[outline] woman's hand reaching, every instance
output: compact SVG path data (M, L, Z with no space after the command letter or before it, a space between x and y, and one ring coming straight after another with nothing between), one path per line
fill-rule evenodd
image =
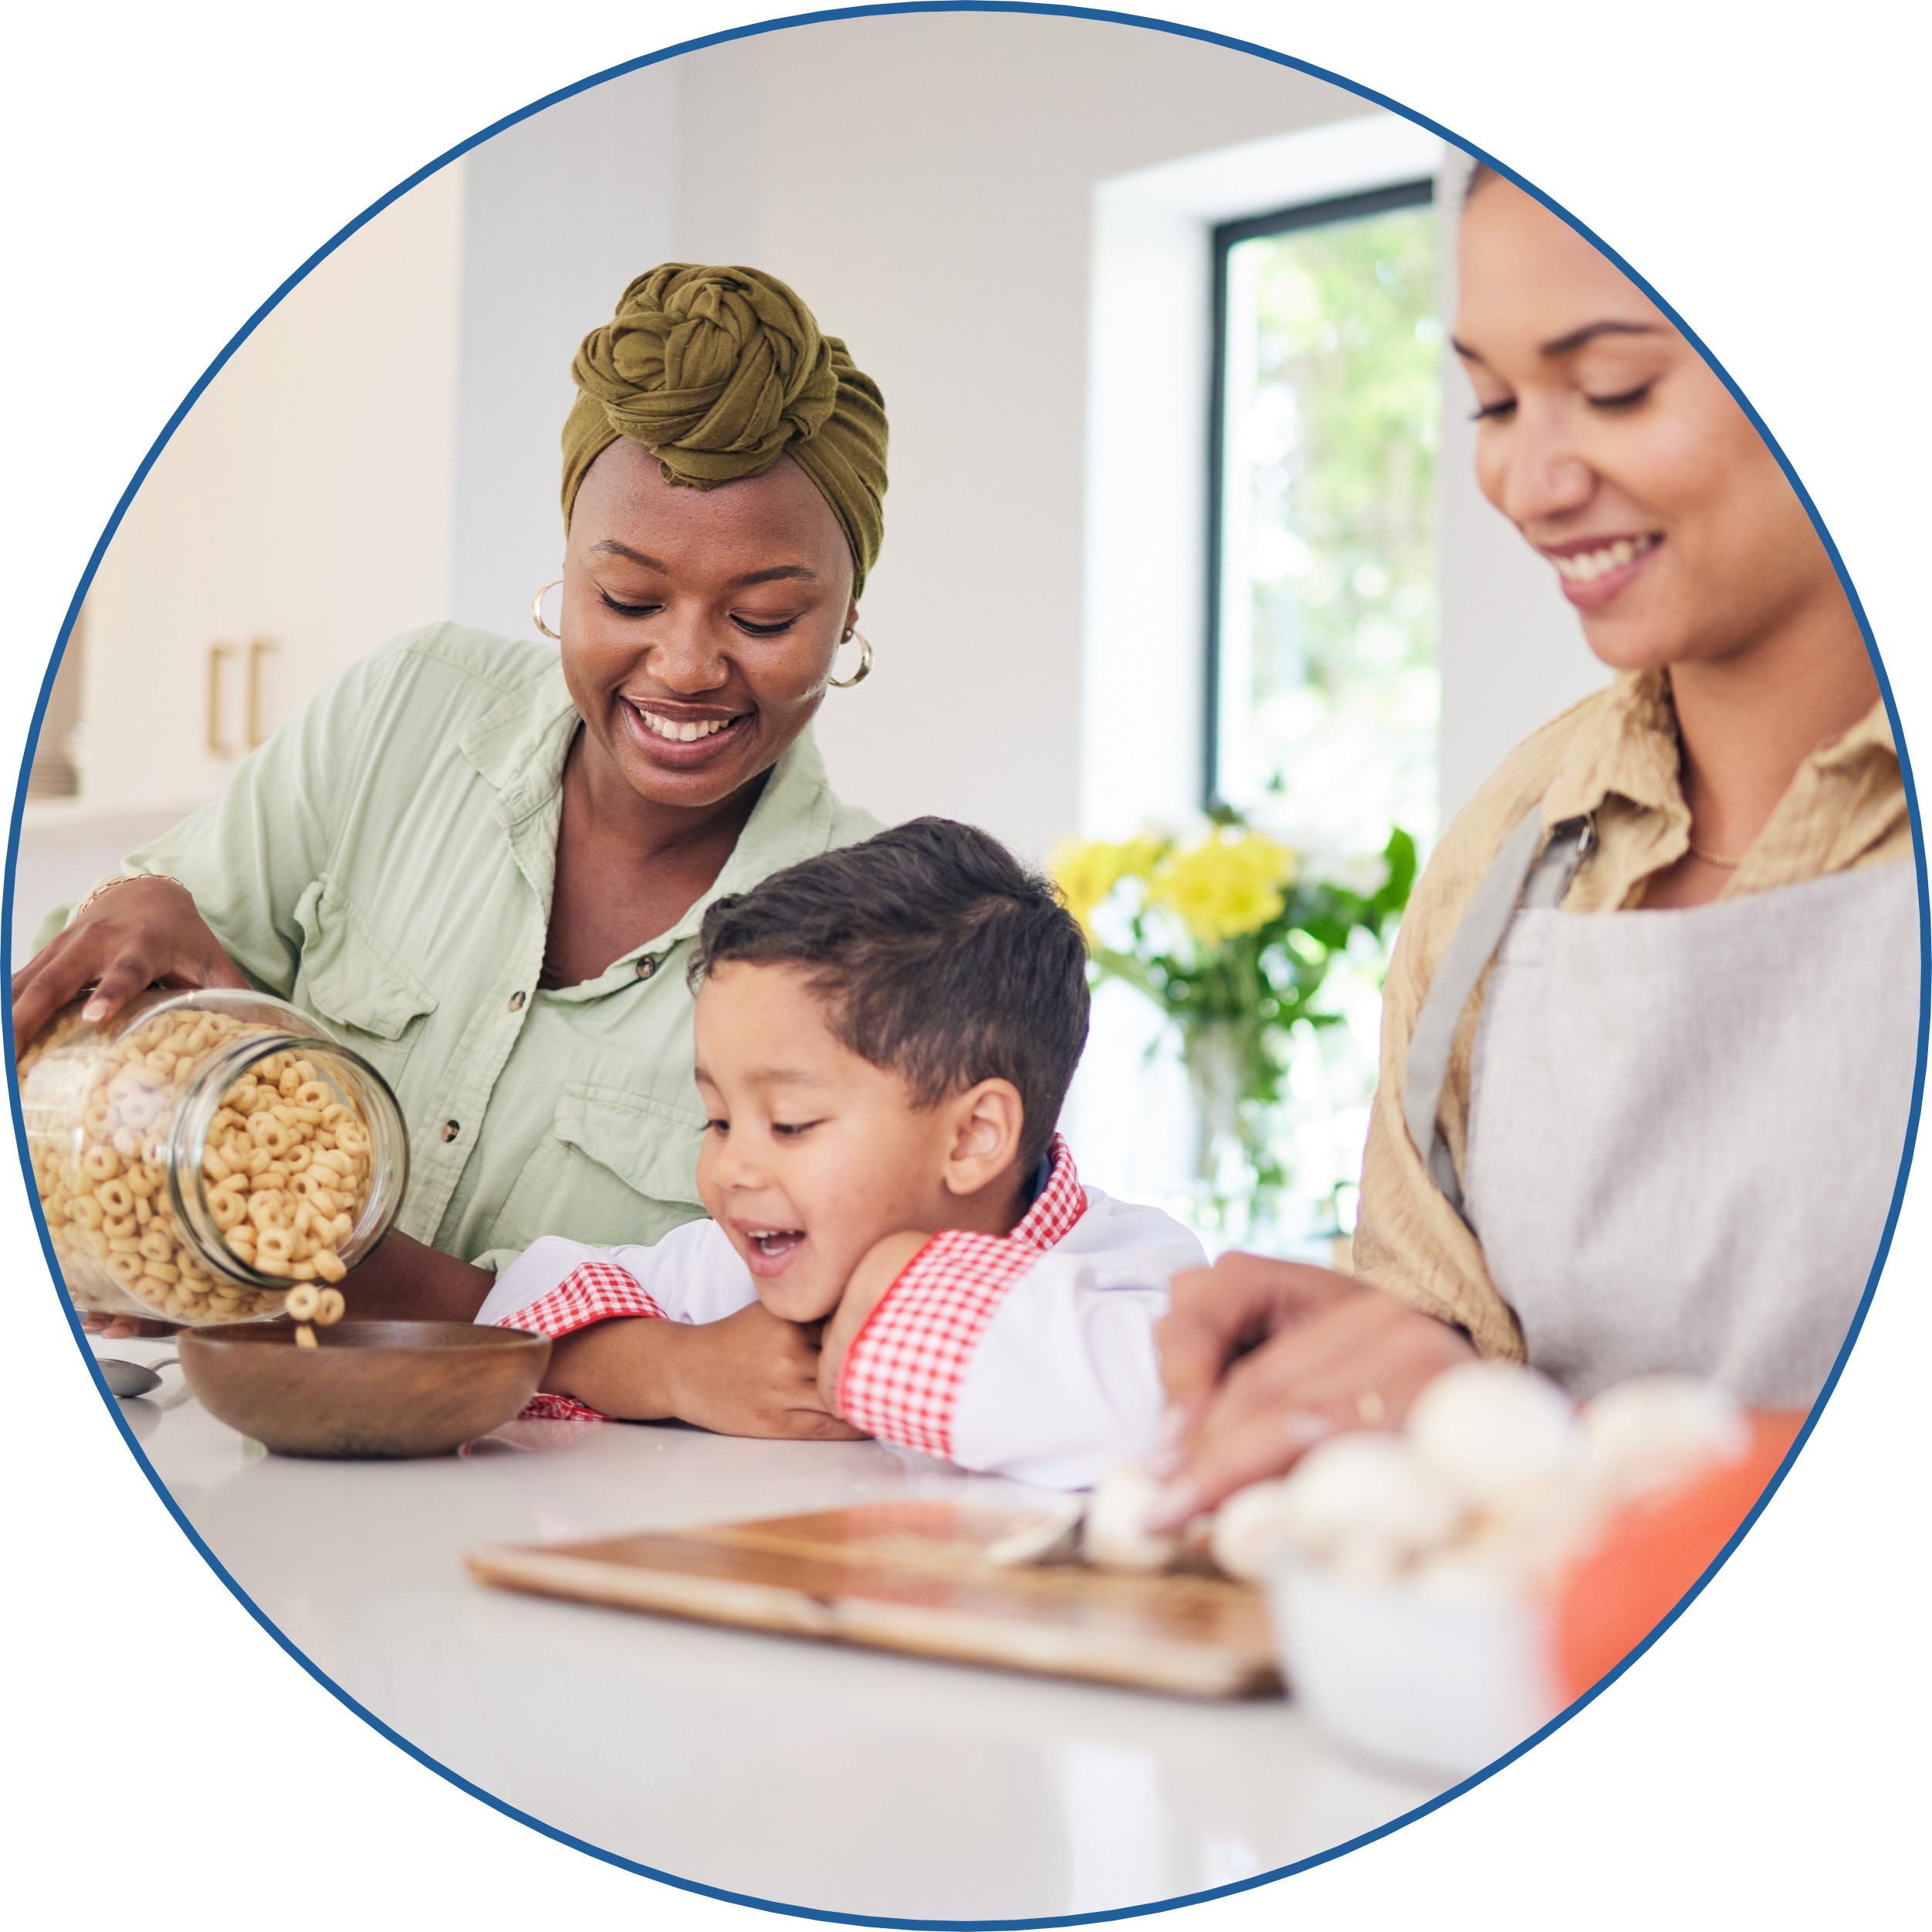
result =
M245 989L249 984L197 911L188 889L174 880L157 877L134 878L102 893L78 919L12 977L12 1013L16 1052L36 1037L55 1014L85 990L93 989L83 1015L91 1024L111 1019L133 996L153 984L178 988L225 987Z
M83 1331L107 1340L161 1338L179 1333L182 1325L161 1320L80 1310L79 1320Z
M1156 1531L1176 1528L1245 1486L1284 1474L1314 1443L1342 1429L1399 1426L1423 1386L1475 1354L1463 1333L1379 1291L1318 1267L1237 1254L1175 1278L1170 1310L1157 1332L1172 1418L1165 1485L1149 1524Z

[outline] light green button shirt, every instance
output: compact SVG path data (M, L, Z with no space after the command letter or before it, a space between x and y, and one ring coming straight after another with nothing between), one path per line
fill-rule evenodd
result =
M582 985L540 990L560 823L563 765L578 722L554 650L443 624L402 637L355 665L242 764L220 797L129 858L127 869L171 874L191 889L201 915L251 980L313 1013L383 1073L395 1091L409 1130L413 1169L399 1227L449 1254L492 1267L546 1232L599 1244L650 1242L701 1213L694 1178L704 1117L693 1084L692 1003L685 973L705 907L800 859L870 836L879 824L835 798L809 733L780 757L716 885L676 925Z

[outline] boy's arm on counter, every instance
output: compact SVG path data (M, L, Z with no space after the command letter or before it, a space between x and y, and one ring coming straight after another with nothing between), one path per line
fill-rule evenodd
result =
M864 1433L826 1411L817 1394L818 1348L812 1331L778 1318L755 1301L728 1316L697 1325L648 1317L606 1319L577 1329L555 1343L543 1389L607 1416L640 1422L675 1418L726 1435L794 1439L859 1438Z
M817 1393L817 1335L773 1315L757 1302L746 1267L715 1223L700 1220L678 1228L655 1245L600 1247L551 1237L540 1240L503 1267L475 1319L550 1335L554 1345L542 1389L563 1413L648 1422L673 1417L729 1435L854 1439L862 1433L827 1413Z

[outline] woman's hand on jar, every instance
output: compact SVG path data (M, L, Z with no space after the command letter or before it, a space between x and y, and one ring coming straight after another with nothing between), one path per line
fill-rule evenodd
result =
M83 1331L105 1340L161 1338L179 1334L183 1325L165 1321L90 1311L80 1311L80 1324Z
M1274 1325L1267 1338L1233 1363L1203 1404L1176 1410L1181 1419L1179 1439L1169 1452L1166 1480L1149 1521L1155 1531L1178 1527L1245 1486L1283 1474L1315 1443L1345 1429L1399 1426L1421 1390L1445 1371L1474 1358L1474 1346L1460 1331L1382 1292L1339 1277L1328 1277L1331 1288L1281 1281L1272 1284L1251 1277L1242 1284L1249 1312L1274 1313ZM1183 1355L1178 1372L1186 1377L1193 1365ZM1200 1289L1190 1291L1184 1318Z
M56 1012L87 988L93 989L83 1015L92 1024L110 1019L134 995L155 983L178 988L224 987L245 989L248 983L201 918L189 891L175 881L158 878L132 879L101 894L83 914L12 977L12 996L16 1050L36 1037Z

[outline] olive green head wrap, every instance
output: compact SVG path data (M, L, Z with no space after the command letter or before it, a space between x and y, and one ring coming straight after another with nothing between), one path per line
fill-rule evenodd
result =
M788 454L813 481L841 524L854 557L855 597L877 557L882 539L881 500L886 486L887 421L878 387L855 368L841 340L822 335L810 310L777 279L750 268L664 264L635 279L625 290L612 322L586 337L572 365L580 394L563 428L563 507L567 527L579 486L596 457L621 435L642 443L657 457L666 481L701 489L765 472Z

